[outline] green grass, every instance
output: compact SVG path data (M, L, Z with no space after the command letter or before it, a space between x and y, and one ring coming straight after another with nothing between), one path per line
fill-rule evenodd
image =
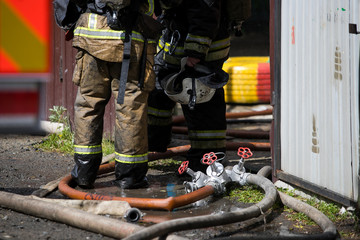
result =
M348 212L340 214L341 206L331 202L326 202L322 200L318 200L317 198L313 196L309 199L296 195L292 189L291 191L282 189L278 189L278 190L287 194L317 209L324 214L333 222L341 222L346 220L350 220L356 222L357 222L357 218L355 214ZM295 221L299 224L295 225L295 226L300 228L306 225L315 225L316 223L303 213L297 212L285 206L284 211L288 212L287 216L289 220Z
M61 106L54 106L53 108L49 109L50 113L49 120L55 123L62 123L64 127L60 133L52 133L46 136L46 137L43 141L39 143L34 145L35 148L38 148L44 151L57 152L67 154L74 154L74 149L73 144L74 134L71 129L69 118L67 114L67 109ZM108 138L103 138L102 144L103 156L110 154L114 152L114 143Z
M355 229L359 228L357 225L358 221L358 217L353 213L347 212L343 214L340 213L341 207L335 203L319 200L314 196L309 199L304 198L295 194L295 192L282 189L277 189L299 200L304 202L313 207L317 209L328 217L332 222L337 223L348 221L355 223ZM231 184L228 187L228 198L233 201L236 201L244 203L256 203L262 200L264 196L263 190L255 185L248 185L242 186ZM301 229L308 225L316 225L316 223L305 214L296 211L285 206L283 207L285 213L286 211L286 217L291 221L295 222L294 227ZM278 209L274 204L273 209Z
M239 186L231 185L227 188L229 188L228 193L230 200L246 203L254 203L258 202L262 200L264 196L264 193L262 189L254 185L249 185Z
M174 171L174 172L178 169L181 164L181 161L175 160L171 158L167 159L163 159L155 161L153 161L149 162L149 168L166 172L170 171Z

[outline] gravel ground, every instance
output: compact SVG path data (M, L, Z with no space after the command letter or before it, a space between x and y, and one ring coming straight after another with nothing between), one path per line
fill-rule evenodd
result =
M29 195L47 183L70 173L73 165L72 156L56 153L45 152L35 148L32 144L40 142L44 139L44 136L21 135L0 135L0 191L22 195ZM112 239L100 234L90 232L76 228L67 225L17 212L0 206L0 239L53 239L57 240L64 239ZM264 224L264 216L245 222L227 225L225 226L179 232L178 235L186 237L190 239L212 239L216 237L236 236L243 233L275 234L280 232L283 233L318 233L322 230L317 226L296 227L297 223L286 219L286 213L281 210L273 210L265 214L266 220L266 224ZM214 205L209 204L196 210L192 209L187 209L183 211L178 211L178 214L186 216L193 214L209 214L215 211L222 211L225 205L228 210L230 208L229 203L221 201L215 201ZM344 239L360 239L360 234L354 222L349 221L345 222L336 223L338 231L343 233ZM49 196L49 198L66 198L57 191L56 191ZM157 174L164 174L164 172L151 170L152 178L155 179ZM165 216L173 213L162 212L152 213ZM245 207L240 205L236 207Z

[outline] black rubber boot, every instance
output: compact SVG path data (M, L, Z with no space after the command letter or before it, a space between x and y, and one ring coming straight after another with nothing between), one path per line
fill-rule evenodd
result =
M123 189L145 188L149 186L148 181L146 177L147 169L148 171L148 166L147 162L145 163L128 164L119 162L115 162L115 175L116 179L114 182L115 185Z
M100 164L101 164L102 154L96 154L92 155L88 154L75 154L74 157L75 165L71 173L72 177L79 187L86 189L89 189L94 188L94 184Z
M146 177L143 178L143 179L135 183L133 178L124 178L120 180L115 180L114 183L117 186L123 189L132 189L143 188L147 188L149 185L148 181Z

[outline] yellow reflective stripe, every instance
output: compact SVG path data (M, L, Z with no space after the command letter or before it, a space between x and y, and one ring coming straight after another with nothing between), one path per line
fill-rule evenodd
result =
M222 39L217 41L212 42L209 49L209 53L211 51L213 51L224 48L230 47L230 38L224 38L226 39Z
M228 56L230 48L226 48L219 51L214 52L210 52L206 55L205 60L206 61L213 61L225 58ZM164 57L165 62L175 65L180 65L180 63L181 57L175 56L173 56L169 54L165 54Z
M200 44L210 46L210 45L212 41L209 37L197 36L198 35L188 34L186 38L185 42L197 42L195 43Z
M165 42L161 40L158 43L158 50L163 49L165 52L169 52L170 48L170 44L167 42ZM184 54L184 47L182 46L177 46L173 54L181 56L185 55Z
M196 131L192 130L190 131L189 132L189 137L192 139L202 139L219 138L225 138L226 136L226 130L210 130Z
M118 162L130 164L144 163L148 162L148 153L137 155L130 155L122 154L115 152L115 160Z
M74 145L74 152L77 154L97 154L102 153L102 147L101 145L89 146Z
M172 110L165 110L157 109L152 107L148 107L148 114L151 115L159 117L171 117L172 115Z
M216 41L212 42L209 49L209 52L215 51L220 49L229 48L230 46L230 38L225 38L227 39L223 39ZM169 52L170 47L170 43L168 42L164 42L162 38L158 43L158 50L165 48L164 49L165 52ZM174 52L175 55L183 55L184 53L184 47L182 46L177 46Z
M148 0L148 3L149 7L147 11L147 12L144 13L147 15L152 16L154 12L154 0Z
M156 44L157 41L153 39L148 39L148 43L155 44Z
M124 40L125 38L125 31L106 30L100 29L91 29L83 27L77 27L74 32L74 35L83 37L99 39L107 39L120 40ZM143 42L144 42L144 38L139 32L133 31L132 32L132 40ZM149 43L155 43L155 40L151 39L147 39Z
M89 15L88 24L88 28L91 29L96 29L97 18L97 14L94 14L90 13Z
M212 44L210 48L209 49L209 53L207 54L212 54L215 52L228 51L228 50L230 47L230 43L228 42L222 42L224 43L219 43L213 46ZM175 55L183 56L185 53L184 47L182 46L177 46L174 52L172 53ZM164 45L164 43L160 43L159 41L158 46L158 50L162 49L164 47L164 50L165 52L169 52L170 46L170 44L169 43L165 43L165 48Z
M205 58L205 61L213 61L225 58L228 56L230 49L230 38L226 38L212 43L207 54ZM177 46L175 50L172 55L166 54L164 58L166 62L177 65L181 64L180 63L180 58L184 56L185 56L185 51L183 46ZM162 48L166 53L168 53L170 48L170 44L167 42L163 42L165 41L161 40L158 42L158 46L157 48L159 52ZM197 48L198 44L195 48L195 45L193 49L199 52L199 49Z
M124 31L104 30L99 30L91 29L83 27L77 27L74 32L74 35L77 36L81 36L90 38L109 39L125 39L125 33Z
M197 43L192 42L188 43L190 42L185 42L184 47L184 48L188 50L192 50L200 53L206 54L208 52L209 48L209 46L208 45L204 45Z
M190 141L191 145L192 148L199 149L208 149L225 148L226 146L226 140L224 139L225 140L221 140L203 141L196 141L192 140Z

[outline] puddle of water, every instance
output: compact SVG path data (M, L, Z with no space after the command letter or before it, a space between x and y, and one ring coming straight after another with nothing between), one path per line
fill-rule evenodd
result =
M123 197L151 198L163 198L174 197L179 196L185 194L185 190L184 187L180 181L173 181L167 182L158 180L153 177L149 177L149 182L150 186L148 188L134 189L128 190L130 189L122 189L113 184L114 176L112 175L106 175L108 176L103 176L97 179L95 183L95 189L89 190L89 192L98 194L103 195L107 195Z

